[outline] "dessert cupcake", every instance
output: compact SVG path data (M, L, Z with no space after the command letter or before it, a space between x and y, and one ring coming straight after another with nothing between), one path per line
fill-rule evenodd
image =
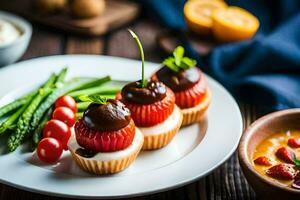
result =
M144 135L144 141L143 150L152 150L161 148L170 143L170 142L178 131L182 122L182 115L180 109L175 104L175 97L173 92L161 82L157 81L148 81L144 79L144 56L141 44L136 34L130 31L133 37L137 42L141 52L142 62L142 78L140 81L132 82L123 87L121 94L117 95L117 99L121 100L131 112L131 117Z
M183 47L179 46L174 51L172 57L169 57L163 61L163 67L156 72L151 78L152 80L157 81L161 81L173 91L175 95L176 100L176 104L181 110L183 115L183 119L182 126L188 125L200 121L204 117L207 110L209 106L211 99L211 94L207 85L207 83L203 73L196 67L196 61L187 57L184 57L184 51Z
M93 101L84 113L83 117L75 124L75 135L68 141L68 146L73 158L82 169L90 173L97 174L110 174L120 172L126 168L135 160L143 145L144 139L143 134L137 129L133 120L132 120L130 112L123 103L117 100L106 100L99 97L91 96L83 98Z

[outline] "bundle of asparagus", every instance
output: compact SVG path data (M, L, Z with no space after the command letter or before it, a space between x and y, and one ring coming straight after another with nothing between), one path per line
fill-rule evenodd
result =
M86 109L89 103L85 102L80 102L79 96L83 95L100 94L107 98L114 98L116 93L120 90L124 82L112 81L110 76L106 76L101 78L75 78L65 82L65 77L67 73L67 68L63 68L58 74L52 74L46 82L42 86L6 105L0 108L0 118L6 117L4 121L0 125L0 136L4 134L9 134L7 145L7 149L11 152L17 149L25 139L31 139L36 146L41 138L41 132L45 124L51 117L53 104L61 95L71 95L78 103L78 111L77 116L82 116L82 111Z

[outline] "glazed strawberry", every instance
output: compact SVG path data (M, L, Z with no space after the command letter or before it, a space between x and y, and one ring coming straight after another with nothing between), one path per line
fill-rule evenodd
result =
M160 123L166 120L170 116L174 109L175 103L175 98L174 93L169 89L159 82L152 81L148 83L146 88L137 89L138 85L138 82L131 83L124 87L121 94L117 95L117 99L121 100L131 112L131 116L137 126L142 127L149 127ZM159 90L162 93L155 92ZM152 96L154 92L156 96Z
M288 141L288 145L293 148L300 148L300 139L298 138L299 139L294 138L290 138Z
M80 146L90 151L97 152L110 152L122 150L128 147L132 142L134 138L135 134L135 125L130 115L130 111L127 109L123 103L117 100L109 100L101 102L95 103L90 104L83 116L75 125L75 134L77 142Z
M194 86L193 87L186 90L185 91L175 92L176 104L177 105L181 108L188 108L193 107L199 104L204 98L206 94L207 89L206 82L204 78L200 78L202 79Z
M76 123L75 127L76 139L79 145L89 150L96 152L110 152L122 150L127 148L132 142L135 135L135 126L133 121L131 119L131 121L126 127L116 131L99 131L91 129L84 124L83 120L81 120Z
M261 157L256 158L254 161L255 164L267 166L271 166L272 164L271 158L270 160L269 158L265 156L261 156Z
M273 178L277 179L288 180L293 180L296 175L296 171L293 166L294 165L288 164L279 164L269 168L266 172L267 174Z
M279 148L276 152L276 156L283 161L287 163L294 164L294 159L295 161L296 157L295 153L291 150L285 147L283 147Z
M204 76L200 69L196 68L196 61L187 57L184 57L184 51L183 47L179 46L173 51L173 56L166 58L163 62L164 66L157 71L151 78L152 80L161 81L175 93L176 100L176 104L181 108L189 108L197 106L204 99L206 95L207 89L207 84Z
M189 88L184 88L186 89L177 91L176 90L174 87L173 90L175 95L176 103L180 108L188 108L193 107L197 105L202 101L206 94L207 88L207 84L205 79L202 73L199 69L195 68L195 73L199 73L200 78L197 82L196 84ZM158 79L155 73L152 77L152 80L158 80Z

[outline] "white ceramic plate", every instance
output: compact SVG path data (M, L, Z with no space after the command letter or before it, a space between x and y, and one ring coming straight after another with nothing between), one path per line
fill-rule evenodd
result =
M51 195L81 198L110 198L134 196L152 193L169 189L183 185L206 175L224 162L233 153L237 146L242 132L242 118L237 104L228 92L219 84L211 78L207 77L209 86L213 96L211 105L208 112L208 128L205 134L200 130L205 128L206 123L197 124L181 129L172 142L166 147L160 150L149 152L142 152L137 159L127 170L115 175L97 177L81 171L66 152L60 162L54 166L45 165L39 162L35 154L24 152L22 148L13 153L6 154L4 139L0 137L0 182L25 190ZM136 80L140 79L141 65L140 61L105 56L74 55L70 56L54 56L34 59L12 65L0 70L0 77L1 85L0 90L1 106L46 80L52 71L58 71L64 66L69 66L68 78L75 76L81 76L98 77L110 74L115 79ZM151 75L160 65L147 62L145 71L147 76Z

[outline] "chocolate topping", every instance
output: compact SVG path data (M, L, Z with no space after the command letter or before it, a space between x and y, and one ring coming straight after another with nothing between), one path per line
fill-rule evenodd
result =
M89 128L94 129L100 131L114 131L119 130L125 127L130 123L131 117L130 112L121 101L109 99L106 104L100 104L94 103L90 104L86 111L84 113L83 117L83 121Z
M201 76L199 70L195 67L185 70L180 70L179 72L175 72L170 69L167 67L163 67L159 70L158 70L156 74L159 81L160 80L161 81L175 92L182 91L188 89L192 87L200 80Z
M81 157L90 158L94 157L97 153L94 152L83 148L79 148L74 152L77 154L81 156Z
M165 86L162 82L154 81L149 81L146 87L142 88L140 86L140 82L132 82L124 86L121 92L122 96L126 101L141 104L151 104L161 100L162 99L166 97L166 94L167 90Z

